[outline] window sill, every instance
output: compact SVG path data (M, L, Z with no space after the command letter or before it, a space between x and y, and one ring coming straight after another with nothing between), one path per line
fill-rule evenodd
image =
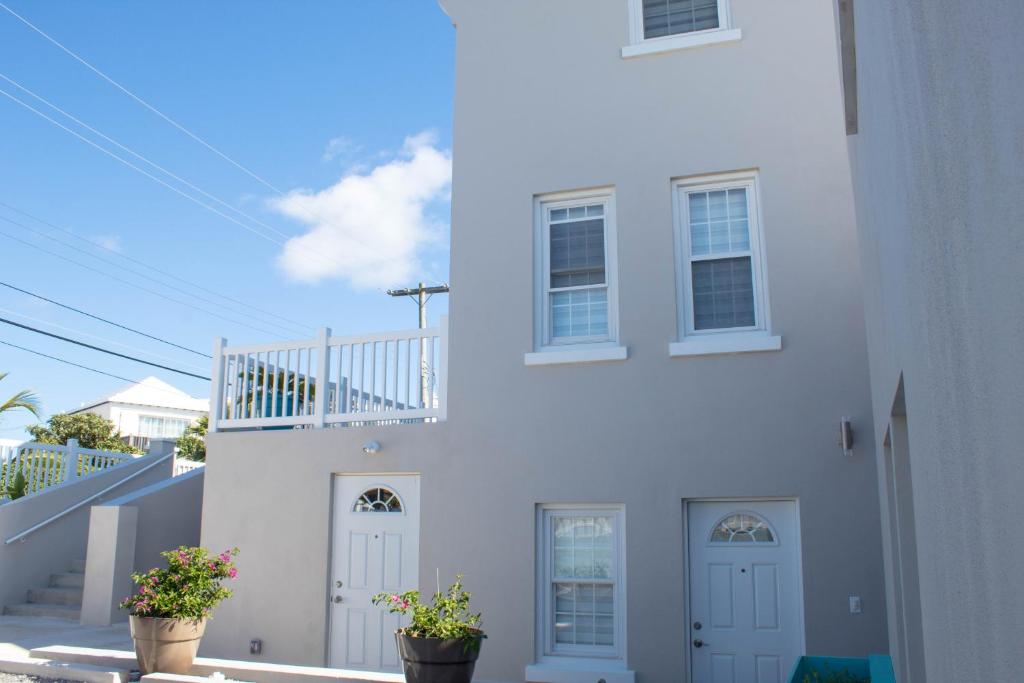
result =
M553 664L545 663L528 665L525 670L525 680L529 683L593 683L597 680L602 679L608 683L635 683L635 675L633 671L617 668L607 663L597 662L590 660L581 661L564 664Z
M595 348L587 348L583 344L574 346L568 346L563 349L546 349L539 352L525 353L524 358L525 366L537 366L561 364L600 362L625 360L628 356L628 346L602 346Z
M723 335L709 335L701 337L692 337L684 341L669 344L669 355L674 357L679 356L687 356L777 351L782 349L782 336L770 336L762 334L725 334Z
M672 51L722 43L739 41L742 37L741 29L719 29L702 32L647 40L634 44L622 47L621 52L622 59Z

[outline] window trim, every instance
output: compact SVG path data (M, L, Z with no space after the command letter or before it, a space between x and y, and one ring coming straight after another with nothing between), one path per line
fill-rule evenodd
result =
M626 671L626 638L627 634L625 506L621 504L578 504L543 504L537 506L536 591L537 616L536 631L536 665L585 666L590 663L596 669ZM613 516L614 578L613 590L614 610L614 647L608 648L601 646L571 646L570 650L556 650L554 643L552 587L553 583L553 561L551 529L551 520L556 517L586 516Z
M630 44L622 48L621 55L625 58L719 43L742 40L741 30L733 27L731 8L731 0L717 0L718 6L719 25L717 28L674 34L653 38L644 38L643 9L643 0L628 0L629 28Z
M694 343L694 352L703 353L777 350L781 345L781 339L771 336L771 325L766 262L760 200L759 174L756 170L679 178L672 182L673 221L675 226L677 321L678 342L669 346L672 355L688 355L685 344ZM695 330L692 284L692 258L690 254L690 238L688 204L680 198L690 190L703 191L742 188L747 189L749 243L749 255L751 259L755 322L754 326ZM721 349L716 352L717 342L721 342ZM745 339L750 339L753 343L741 343ZM730 258L723 253L720 258Z
M618 347L618 295L616 209L614 187L605 187L584 190L543 194L534 196L535 251L534 258L535 281L534 314L534 351L541 353ZM550 275L550 225L547 217L549 209L582 206L601 202L604 206L605 285L608 305L608 336L576 337L555 340L551 338Z

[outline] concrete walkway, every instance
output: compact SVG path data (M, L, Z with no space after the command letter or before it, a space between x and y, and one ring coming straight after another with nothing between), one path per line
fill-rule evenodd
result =
M31 649L58 645L130 651L134 650L127 622L105 627L81 626L77 622L61 619L24 617L3 615L0 619L0 657L27 657Z

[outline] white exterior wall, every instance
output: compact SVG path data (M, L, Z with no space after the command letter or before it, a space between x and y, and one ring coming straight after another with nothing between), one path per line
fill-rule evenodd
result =
M1022 85L1024 4L1016 0L964 3L957 0L907 0L885 3L857 0L855 10L859 133L849 139L854 171L866 293L876 444L883 441L901 377L904 390L916 553L902 563L905 593L920 602L920 615L909 614L910 659L923 664L928 683L1020 680L1020 654L1024 645L1024 593L1008 587L1008 570L1024 565L1024 548L1011 520L1018 519L1024 472L1018 441L1024 382L1024 355L1020 342L1024 317L1024 208L1019 195L1024 182L1021 124L1024 119L1024 89ZM889 558L890 600L899 565ZM894 655L903 656L893 624Z
M435 568L446 578L462 570L489 632L478 670L480 680L518 681L535 658L535 509L542 503L617 503L625 505L627 558L627 663L641 681L685 680L687 665L683 501L702 498L782 497L799 499L807 652L858 656L887 649L880 527L856 238L832 8L815 0L774 3L734 0L732 10L741 42L626 60L618 53L630 35L625 0L497 1L451 0L444 3L457 28L448 422L432 425L214 434L209 437L202 542L211 547L240 546L237 596L220 607L203 642L204 655L247 658L250 638L263 638L266 661L322 665L327 657L331 474L413 472L422 474L420 569L424 590L432 591ZM781 352L672 358L667 350L677 331L671 178L748 169L759 170L773 333L784 338ZM540 193L614 185L617 205L620 335L630 357L610 363L526 367L523 355L534 350L534 197ZM841 416L849 416L862 439L849 459L835 443ZM863 614L848 613L850 595L863 598ZM375 438L381 453L366 457L360 447Z

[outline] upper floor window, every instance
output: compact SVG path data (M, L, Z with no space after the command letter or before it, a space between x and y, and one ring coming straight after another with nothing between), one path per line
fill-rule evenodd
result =
M642 0L643 39L659 38L665 36L720 28L719 0Z
M729 0L628 0L630 27L630 45L623 47L621 56L629 57L714 43L740 40L741 31L732 27Z
M610 189L539 197L537 202L538 312L538 349L616 341L616 281L614 263L615 248L614 201Z
M190 419L157 416L139 415L139 436L151 438L177 438L182 436L191 423Z
M728 333L734 341L737 333L753 333L770 341L758 341L752 346L743 344L722 351L771 350L782 343L766 336L769 326L761 227L758 203L756 175L751 172L682 180L675 183L676 234L679 253L678 261L680 341Z

